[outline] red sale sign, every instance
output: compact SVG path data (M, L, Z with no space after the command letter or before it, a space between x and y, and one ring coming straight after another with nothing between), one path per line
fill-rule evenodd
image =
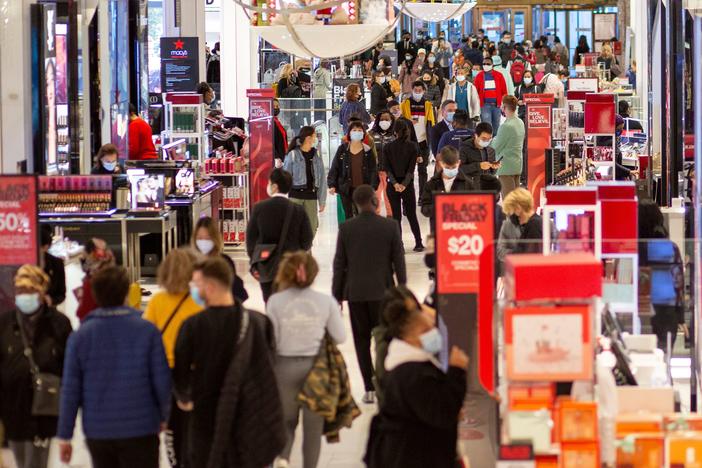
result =
M435 228L436 274L439 314L446 323L449 334L449 344L458 346L468 352L478 365L476 380L489 392L494 391L496 370L495 362L494 311L494 283L495 193L473 193L445 193L435 195Z
M38 264L37 192L37 180L35 176L25 176L3 175L0 179L0 265L13 265L20 266L24 264Z
M266 190L270 173L273 167L273 100L275 96L272 89L249 89L246 94L249 99L249 129L250 133L249 142L250 202L251 209L258 202L268 198Z
M540 202L541 189L545 186L546 172L546 149L551 147L552 109L553 95L537 95L537 97L528 101L526 114L527 118L526 130L527 134L527 178L528 188L534 199L535 206L539 206Z

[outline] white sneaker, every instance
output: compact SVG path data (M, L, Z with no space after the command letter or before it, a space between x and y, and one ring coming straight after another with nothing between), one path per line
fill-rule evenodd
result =
M289 468L289 462L286 460L281 458L277 458L274 463L273 468Z

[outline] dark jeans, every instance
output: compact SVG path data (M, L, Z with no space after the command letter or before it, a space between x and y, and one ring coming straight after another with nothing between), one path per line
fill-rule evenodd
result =
M87 439L87 445L91 456L93 468L159 468L159 439L157 435L149 435L151 436L123 439Z
M662 305L654 304L653 307L655 312L650 321L653 333L657 336L657 344L660 349L667 352L667 336L669 332L671 336L671 349L674 347L677 335L679 318L678 317L677 308L674 306Z
M371 331L379 324L379 320L381 309L381 301L369 301L367 302L349 302L350 318L357 358L364 382L365 391L374 391L373 378L373 366L371 354Z
M346 216L346 221L352 218L359 213L357 213L357 209L353 201L353 194L354 190L352 187L348 195L340 193L340 197L343 208Z
M265 282L267 283L262 282L260 285L264 301L267 304L268 300L272 294L273 284L272 282Z
M387 196L391 204L393 217L400 225L400 230L402 230L402 217L404 212L410 224L411 229L415 239L415 244L421 244L422 240L420 228L416 212L417 208L417 204L413 181L402 193L396 192L393 186L389 182L387 189Z
M168 460L172 468L183 468L187 466L186 458L187 456L187 423L188 413L183 411L178 408L174 397L173 398L168 426L165 439Z
M419 194L423 193L423 189L428 179L428 171L427 169L431 152L427 141L421 143L419 143L420 155L422 159L422 163L417 163L417 167L419 190Z

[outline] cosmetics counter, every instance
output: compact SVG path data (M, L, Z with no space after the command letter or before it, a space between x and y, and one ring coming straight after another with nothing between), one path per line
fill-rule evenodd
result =
M154 275L157 267L168 251L189 242L193 224L202 216L211 216L218 220L222 203L220 183L208 180L200 181L196 178L196 168L191 168L187 162L159 161L155 163L128 163L126 173L113 176L39 176L39 219L41 224L48 224L53 228L56 237L82 245L92 238L103 238L113 252L118 263L127 268L131 281L138 281L144 275Z

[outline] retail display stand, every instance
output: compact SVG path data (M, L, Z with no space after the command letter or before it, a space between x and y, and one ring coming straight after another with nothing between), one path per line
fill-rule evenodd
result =
M205 106L202 99L202 95L194 93L184 93L173 92L164 94L164 114L165 118L164 125L165 129L160 136L164 145L185 138L189 155L189 159L203 161L208 153L208 138L205 127Z
M225 245L240 245L245 242L250 210L249 195L249 181L248 162L242 155L237 156L232 153L218 150L213 157L206 160L204 166L205 174L221 182L223 188L222 235Z
M584 135L586 144L584 156L588 159L588 163L593 164L596 168L595 177L601 180L615 180L615 162L616 140L615 135L616 95L607 93L587 93L585 97Z
M251 207L258 202L268 198L267 191L268 180L273 167L273 134L274 130L273 113L273 101L275 94L274 89L247 89L247 95L249 102L249 146L250 150L249 157L249 198Z
M602 212L596 187L574 187L552 186L545 189L546 202L543 207L542 215L543 219L543 255L549 255L553 253L578 252L589 252L599 259L602 257ZM555 239L551 239L554 228L557 234Z
M505 424L502 441L505 445L530 443L534 451L535 466L552 466L594 468L600 466L600 441L597 406L594 401L571 401L568 396L558 396L556 383L579 381L594 383L596 335L595 319L597 299L601 294L602 263L592 255L584 253L573 253L546 256L535 254L509 255L505 263L505 282L506 300L502 311L504 319L504 364L507 394L507 404L502 407Z
M534 206L540 206L541 193L546 184L546 157L547 149L552 147L551 137L552 127L552 107L555 99L553 94L528 94L523 97L526 107L527 123L526 127L527 137L527 175L528 187L534 199Z

